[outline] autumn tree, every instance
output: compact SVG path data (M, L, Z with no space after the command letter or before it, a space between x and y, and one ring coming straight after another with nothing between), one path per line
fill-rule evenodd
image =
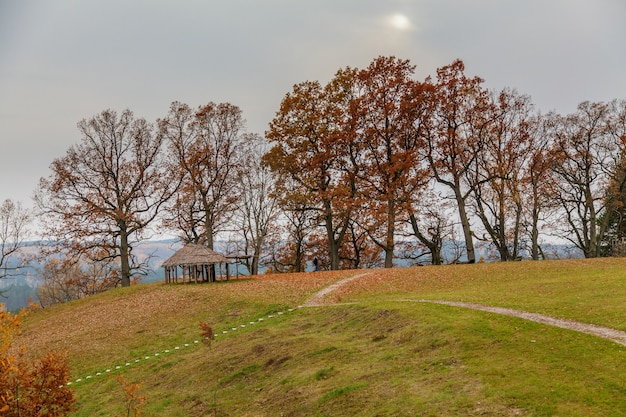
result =
M552 145L553 132L559 116L554 113L549 113L544 115L539 114L534 116L530 122L530 145L527 151L526 163L523 167L523 171L521 188L523 193L524 209L524 227L529 240L530 257L534 260L545 259L546 255L543 251L540 244L540 231L558 206L557 201L554 197L557 189L551 168L553 164L551 151Z
M482 85L483 79L476 77L470 78L464 74L465 66L461 60L456 60L451 64L438 69L433 114L427 134L427 149L426 156L434 179L443 187L447 188L451 193L450 197L456 204L464 238L468 262L472 263L476 261L472 227L468 210L468 200L473 190L468 183L467 178L472 175L484 146L484 135L488 124L487 111L489 104L488 92Z
M19 249L24 245L24 240L29 234L28 227L31 222L32 216L19 202L15 202L10 199L6 199L0 206L0 279L13 276L15 275L15 266L9 265L10 261L18 255ZM17 259L18 263L23 263L25 259Z
M70 147L65 156L55 159L51 164L52 175L40 180L36 200L45 217L44 226L48 236L77 257L85 256L95 261L117 259L120 263L120 280L122 286L130 286L132 272L139 266L132 255L133 245L144 237L148 227L154 221L163 205L171 198L179 183L163 165L162 137L154 134L152 125L142 118L136 119L130 110L125 110L119 114L112 110L106 110L91 118L78 122L78 128L82 136L81 142Z
M115 287L119 280L119 271L111 260L80 262L70 258L51 257L45 262L40 273L43 282L36 289L37 298L42 308L82 298L102 292Z
M239 171L238 179L240 183L240 201L236 216L236 231L243 239L243 250L245 254L251 253L253 257L245 259L246 266L252 275L258 274L261 257L269 235L276 232L276 225L280 210L276 193L274 192L275 184L274 178L269 168L261 163L262 158L265 152L265 143L259 138L255 138L249 147L250 151L246 153L242 167Z
M317 217L309 208L308 203L294 199L290 196L280 201L281 211L281 222L284 223L282 236L278 233L272 236L272 239L267 243L270 247L270 258L268 262L272 271L279 272L304 272L306 267L306 253L309 248L307 241L309 237L317 225Z
M621 152L620 161L608 184L605 197L607 206L607 210L601 215L599 220L601 224L606 224L606 231L602 238L602 243L603 249L601 253L603 256L609 254L622 256L626 254L626 247L624 247L623 240L626 236L626 163L623 152Z
M324 87L318 82L307 81L294 86L292 91L283 98L279 111L271 122L266 136L273 146L265 156L264 161L279 177L279 190L285 203L289 199L306 204L306 206L296 205L302 208L316 213L319 223L326 230L330 268L334 270L339 268L339 251L349 225L354 191L352 178L345 176L345 168L347 161L341 141L346 140L344 128L345 117L350 114L347 106L350 101L351 86L354 78L354 71L348 68L339 72L333 81Z
M626 246L624 242L626 235L626 101L616 101L611 103L611 113L607 133L616 147L615 156L607 168L608 178L605 195L606 212L600 217L600 223L604 225L606 231L602 239L603 255L608 254L623 256L626 254Z
M607 210L606 187L609 180L610 168L619 165L615 159L619 154L616 144L608 130L612 107L607 103L582 102L575 113L562 117L555 133L552 155L553 163L551 167L556 179L556 198L564 215L560 227L561 237L569 241L583 253L585 257L596 257L601 255L601 242L606 231L606 224L599 221Z
M144 395L139 394L140 384L130 382L121 375L118 375L116 379L123 391L124 395L124 413L123 415L116 415L116 417L121 417L124 415L128 417L140 417L143 413L142 406L144 406L149 399Z
M359 159L362 167L359 173L359 193L369 197L368 203L373 216L373 222L365 228L370 231L370 237L385 253L385 268L393 267L396 229L400 213L404 212L405 204L413 193L427 184L426 172L420 160L420 151L425 146L423 129L431 107L429 100L431 89L429 84L423 84L412 79L415 68L408 60L401 60L394 57L379 57L358 74L359 96L356 101L358 122L356 139L359 143L361 155Z
M408 255L404 257L419 258L425 255L430 255L430 263L433 265L440 265L444 262L443 245L445 240L451 237L454 225L450 218L450 206L449 201L439 198L433 188L427 188L418 193L414 194L408 203L407 216L406 221L409 227L406 234L415 238L416 244L419 248L424 248L423 253Z
M381 255L380 247L373 242L369 237L368 231L362 227L356 219L361 217L362 214L367 212L368 208L364 206L356 210L352 220L350 221L344 244L340 251L341 269L378 268L384 266L384 259Z
M227 228L237 207L239 192L238 174L244 153L247 136L244 131L245 123L240 108L229 103L209 103L193 110L185 103L173 102L166 117L158 121L161 136L167 141L170 155L169 169L183 180L175 197L167 208L165 225L172 230L178 231L185 242L204 244L213 250L216 235Z
M484 129L482 149L467 177L473 197L472 206L484 229L482 240L491 243L498 252L501 261L514 260L519 256L523 234L524 195L523 190L523 175L531 147L531 128L532 104L529 97L505 88L500 93L491 95L491 106L484 109L489 120Z

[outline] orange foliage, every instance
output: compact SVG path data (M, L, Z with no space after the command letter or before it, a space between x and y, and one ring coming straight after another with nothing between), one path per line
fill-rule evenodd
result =
M116 378L123 390L125 395L126 417L137 417L141 416L143 412L140 407L146 403L147 397L142 395L138 395L138 391L141 385L137 384L130 383L121 375Z
M19 333L20 320L23 314L15 315L5 312L0 312L0 333L1 337L0 352L0 415L8 417L15 416L65 416L72 410L72 406L75 401L72 390L67 386L69 375L69 370L65 356L49 352L40 359L36 360L27 359L25 348L15 348L12 343L14 336Z
M212 342L215 338L215 334L213 329L212 328L208 323L204 322L200 322L201 334L200 332L201 339L203 343L210 347Z

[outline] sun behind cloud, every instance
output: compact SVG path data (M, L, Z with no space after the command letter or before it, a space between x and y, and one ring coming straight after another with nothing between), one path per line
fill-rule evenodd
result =
M411 22L408 18L408 17L403 14L398 13L389 17L388 20L389 24L396 29L401 30L408 30L412 28L412 26Z

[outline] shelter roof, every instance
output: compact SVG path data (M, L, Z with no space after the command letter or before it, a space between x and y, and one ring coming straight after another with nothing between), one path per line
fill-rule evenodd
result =
M187 244L177 251L161 265L164 267L179 266L208 265L222 263L230 263L231 261L224 256L215 252L204 245L194 244Z

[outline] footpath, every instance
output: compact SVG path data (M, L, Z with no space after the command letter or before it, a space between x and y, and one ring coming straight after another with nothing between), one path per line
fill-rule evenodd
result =
M430 303L472 309L503 315L521 318L527 320L583 333L610 340L616 343L626 346L626 332L606 327L569 320L556 318L550 316L507 308L487 306L473 303L438 300L412 300L406 299L399 301L408 302ZM303 303L302 307L322 306L325 298L340 287L372 273L360 274L346 278L320 290Z

